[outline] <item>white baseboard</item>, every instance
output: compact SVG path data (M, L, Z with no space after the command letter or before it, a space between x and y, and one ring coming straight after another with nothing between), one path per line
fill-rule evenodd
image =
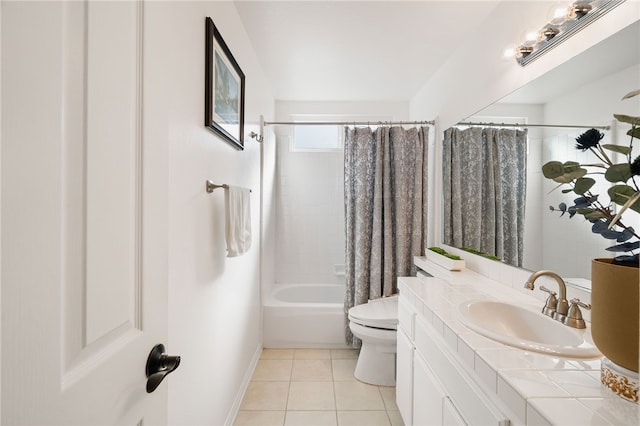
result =
M261 355L263 348L260 342L255 351L253 357L242 381L228 415L224 423L226 425L233 425L246 392Z

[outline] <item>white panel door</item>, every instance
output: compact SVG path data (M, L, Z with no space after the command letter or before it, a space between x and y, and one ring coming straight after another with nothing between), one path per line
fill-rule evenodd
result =
M2 2L2 411L2 424L166 424L168 376L153 394L146 391L145 365L151 348L167 338L167 244L166 147L161 140L147 141L144 136L148 123L143 110L143 79L144 9L142 1Z

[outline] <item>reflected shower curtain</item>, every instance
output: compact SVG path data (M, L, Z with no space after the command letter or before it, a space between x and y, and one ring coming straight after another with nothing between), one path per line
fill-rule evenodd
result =
M416 274L412 256L425 254L427 211L427 169L428 127L405 129L401 127L379 127L374 131L370 128L346 128L344 155L344 178L346 257L345 264L346 281L345 314L353 306L365 303L369 300L391 295L397 292L397 277ZM361 342L350 333L347 318L345 326L346 342L353 346L359 346Z
M444 243L456 247L469 247L498 257L510 264L522 266L526 192L527 130L470 127L464 130L449 128L444 133L443 154Z

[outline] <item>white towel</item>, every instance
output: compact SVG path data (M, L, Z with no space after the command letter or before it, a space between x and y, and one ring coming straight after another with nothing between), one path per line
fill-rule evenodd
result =
M233 257L242 255L250 249L251 243L251 225L250 202L250 189L237 187L229 185L225 191L226 205L226 231L227 257Z

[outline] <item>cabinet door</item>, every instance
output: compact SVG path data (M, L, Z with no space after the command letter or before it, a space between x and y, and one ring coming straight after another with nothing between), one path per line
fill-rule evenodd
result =
M417 426L430 425L443 425L443 401L445 398L445 392L442 386L430 368L422 357L416 352L414 356L414 376L413 409L413 425Z
M413 366L414 348L412 343L408 338L402 329L399 328L397 334L397 349L396 388L396 402L403 420L406 425L413 425L412 413L413 393Z
M466 426L466 424L458 411L449 397L445 397L443 401L443 426Z

